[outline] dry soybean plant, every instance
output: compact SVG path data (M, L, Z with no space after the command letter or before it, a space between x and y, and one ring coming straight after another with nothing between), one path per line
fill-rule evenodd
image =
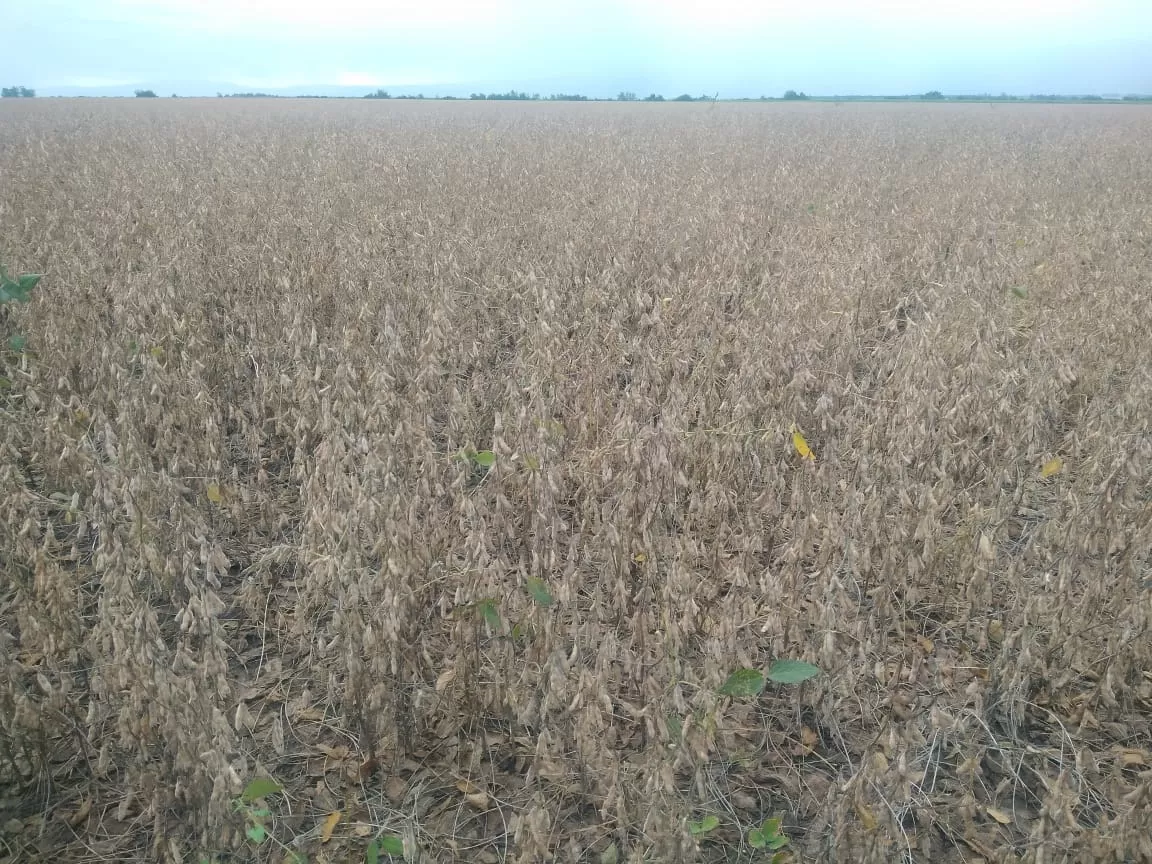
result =
M1142 861L1152 859L1152 480L1152 114L1140 106L632 105L33 100L0 107L0 256L10 271L46 274L27 304L6 306L0 413L0 862L83 861L852 862Z

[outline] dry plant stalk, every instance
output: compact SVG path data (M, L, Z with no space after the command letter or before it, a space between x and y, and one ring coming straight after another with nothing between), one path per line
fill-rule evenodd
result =
M781 814L797 861L1131 861L1152 859L1152 564L1152 160L1152 114L1140 106L383 104L290 102L32 102L0 105L0 254L10 267L47 272L34 303L10 310L2 325L28 336L25 354L5 353L0 401L0 861L285 860L286 850L358 857L378 831L405 838L411 861L757 861L746 831ZM782 657L822 667L814 682L737 701L716 696L728 673ZM249 844L233 803L247 779L265 773L283 785L269 844ZM687 827L710 813L720 826L700 838ZM816 458L795 453L793 423Z

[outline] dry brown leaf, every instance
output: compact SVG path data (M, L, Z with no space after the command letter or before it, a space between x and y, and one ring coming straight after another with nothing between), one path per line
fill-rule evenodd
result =
M1009 825L1014 821L1011 815L999 809L991 807L986 807L985 810L990 817L1001 825Z
M322 844L328 843L331 839L334 830L342 817L342 811L334 811L326 818L322 826L320 838Z
M1121 750L1119 754L1121 763L1124 767L1143 766L1147 764L1147 754L1143 751L1132 748L1126 748Z
M68 813L61 813L59 818L71 827L77 827L88 818L91 811L92 798L84 798L74 812Z
M436 692L442 692L447 689L456 678L456 674L455 670L450 668L441 673L438 677L435 683L435 688Z
M316 749L334 762L341 762L347 759L350 754L350 750L347 746L343 745L332 746L323 744L317 744Z
M384 787L385 795L392 804L397 805L402 802L406 794L408 786L407 782L402 778L396 775L392 775L386 782Z
M358 838L362 838L370 836L375 832L372 826L363 822L359 822L354 824L351 831L352 835Z
M481 811L487 810L489 806L489 797L483 790L470 794L464 796L466 802L474 809Z
M375 756L370 756L361 763L358 768L358 772L360 780L365 780L371 777L379 769L379 762Z

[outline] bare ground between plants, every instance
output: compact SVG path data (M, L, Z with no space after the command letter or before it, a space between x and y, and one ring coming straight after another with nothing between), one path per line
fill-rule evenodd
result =
M0 861L364 861L373 840L401 842L410 861L769 861L747 832L779 815L792 861L1152 861L1152 564L1152 160L1152 112L1140 106L828 105L507 105L211 100L28 103L0 106L0 257L10 269L46 273L31 304L6 309L0 395ZM818 678L733 699L718 692L730 673L782 659L817 664ZM245 803L252 778L273 777L282 791ZM796 452L795 425L816 458Z

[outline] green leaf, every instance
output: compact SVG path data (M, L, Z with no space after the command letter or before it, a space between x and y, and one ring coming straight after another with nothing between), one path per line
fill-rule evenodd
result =
M17 283L21 291L27 294L32 291L43 277L38 274L24 274L18 278Z
M773 851L781 849L790 843L790 838L781 833L781 820L778 818L766 819L759 828L754 828L748 832L748 843L756 849L762 849L766 848Z
M483 450L473 454L472 459L476 464L484 468L490 468L494 465L496 458L494 453L490 450Z
M1021 286L1012 286L1011 291L1015 296L1019 298L1024 299L1028 297L1028 289Z
M613 842L601 853L599 858L600 864L617 864L619 857L619 851L617 845Z
M380 850L377 840L373 840L367 846L365 858L365 864L379 864Z
M527 581L527 589L533 600L539 605L546 608L551 606L555 601L544 582L540 579L535 577L530 577Z
M248 838L257 844L261 844L266 838L266 830L264 826L260 824L253 824L248 826L245 833Z
M713 814L708 814L700 822L689 822L688 826L690 833L694 836L702 836L714 830L719 826L720 822L719 818Z
M767 676L770 681L780 684L797 684L808 680L820 674L820 669L814 665L801 661L784 659L773 661Z
M26 303L29 299L29 294L39 281L41 277L35 274L24 274L14 281L5 277L0 283L0 303L11 302Z
M14 334L8 338L8 342L9 348L14 352L19 353L23 351L27 343L27 337L22 334Z
M250 781L245 788L241 796L241 800L246 804L250 804L258 799L281 791L281 787L273 779L257 777Z
M375 841L380 852L395 857L404 858L404 847L402 839L395 835L383 835Z
M764 677L762 673L755 669L741 668L731 674L719 690L719 694L732 697L750 697L757 696L762 690L764 686Z
M501 619L496 607L496 602L490 599L481 601L476 605L484 621L493 632L499 633L501 629Z
M0 376L0 390L6 390L11 388L12 384L11 380L5 377Z
M667 719L668 730L674 744L678 744L682 736L683 730L683 724L681 718L675 715L670 715Z
M778 852L771 858L771 864L786 864L790 859L789 854L784 852Z

